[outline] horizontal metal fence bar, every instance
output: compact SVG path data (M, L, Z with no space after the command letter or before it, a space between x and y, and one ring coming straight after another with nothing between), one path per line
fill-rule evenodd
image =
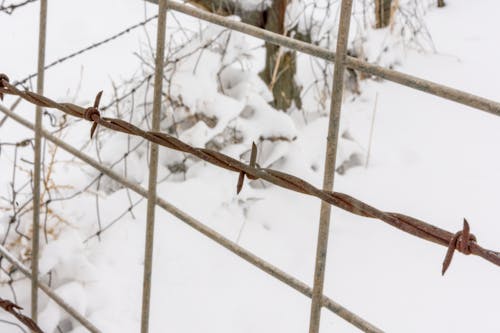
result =
M351 56L347 56L345 64L348 67L363 72L421 91L481 110L500 117L500 103L495 101L427 80L397 71L385 68L375 64L371 64ZM244 23L222 16L205 11L198 8L172 1L169 1L167 5L168 8L199 19L237 31L261 39L270 43L282 46L316 57L333 62L335 59L335 53L327 49L278 34ZM146 1L157 4L159 0L146 0Z
M484 111L493 115L500 116L500 103L495 101L453 88L414 76L365 62L356 58L348 56L346 60L346 66L384 79L424 92L480 110Z
M312 289L306 284L260 258L202 223L168 202L161 198L157 197L156 201L157 205L198 231L248 262L296 290L311 299L312 293ZM148 194L147 190L138 184L131 181L121 176L70 145L52 135L46 131L42 129L42 136L56 145L90 165L109 177L125 186L140 195L146 198ZM331 299L323 295L323 306L364 332L379 333L383 331ZM34 129L34 125L27 120L12 112L8 109L0 105L0 111L27 128Z
M62 308L75 319L92 333L103 333L98 329L80 313L68 304L59 296L48 286L46 284L39 281L37 285L44 293ZM26 276L32 280L33 276L30 270L4 247L0 244L0 251L1 255L16 267L21 272ZM3 108L1 105L0 107L3 112Z

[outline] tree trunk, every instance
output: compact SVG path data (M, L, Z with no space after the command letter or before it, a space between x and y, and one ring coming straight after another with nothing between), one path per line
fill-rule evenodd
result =
M301 97L300 95L301 89L297 84L295 80L296 69L296 51L283 51L281 47L265 42L266 56L265 68L260 74L261 77L271 90L274 98L272 105L277 109L285 111L292 106L293 101L298 108L302 107ZM190 0L188 2L198 7L217 14L226 16L231 15L236 15L240 16L243 22L249 24L283 35L288 35L290 31L285 31L285 15L289 0L274 0L271 6L263 11L259 9L252 11L245 10L239 5L239 1L223 0ZM307 39L310 37L296 34L302 40Z
M382 28L384 28L388 26L391 20L391 6L392 0L375 0L375 7L376 27L377 29Z
M265 45L266 51L266 64L264 69L260 74L261 78L267 83L273 94L274 98L273 105L276 109L283 110L289 109L294 101L298 108L302 107L300 96L300 89L296 83L295 79L296 69L296 52L289 50L285 51L280 47L267 42ZM264 14L266 18L264 28L269 31L284 35L288 35L288 31L285 31L285 16L288 0L275 0L270 8L268 8Z

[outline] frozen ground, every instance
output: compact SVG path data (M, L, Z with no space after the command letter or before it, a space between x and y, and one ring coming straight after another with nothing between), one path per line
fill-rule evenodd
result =
M423 219L451 231L459 230L464 216L469 220L473 232L486 248L498 249L500 236L500 155L496 144L500 141L500 118L387 82L371 82L363 85L361 98L344 104L351 126L359 133L366 133L377 93L378 101L371 163L368 168L356 168L336 178L336 190L358 197L382 209L400 212ZM388 332L499 332L500 270L479 258L457 254L445 278L439 273L446 249L405 234L378 221L356 217L335 209L333 215L325 289L327 295ZM248 264L164 212L158 208L155 247L151 332L305 332L308 326L309 300ZM159 184L159 195L280 268L311 285L320 204L318 200L272 187L260 190L246 186L239 197L235 196L236 175L208 166L198 165L190 171L186 182L165 181ZM144 202L135 209L135 220L128 216L103 235L102 242L81 243L95 225L94 196L64 203L64 212L75 218L59 240L45 247L41 261L42 270L56 269L60 292L106 332L137 332L139 327L145 206ZM443 83L500 101L500 49L498 41L500 2L493 0L448 0L447 8L431 11L425 18L437 49L437 54L406 53L399 70ZM49 35L47 59L51 60L88 44L143 18L143 5L138 1L54 1L50 5ZM134 73L137 60L132 54L145 40L140 31L48 72L46 93L50 96L72 96L80 80L80 66L85 67L77 102L88 102L99 89L110 90L109 76L118 81ZM37 9L35 5L15 13L12 17L0 16L2 36L1 69L14 78L23 77L35 69ZM300 176L319 186L323 170L312 171L309 165L323 166L327 118L320 118L299 130L298 137L288 148L287 158L281 169ZM111 220L127 200L124 190L102 198L103 220ZM323 311L322 332L356 332L354 328L328 311ZM12 141L32 136L10 120L0 130L1 141ZM12 159L6 148L0 157L0 191L6 195ZM61 313L44 299L40 321L48 333ZM58 181L76 186L85 184L81 174L68 167L57 176ZM22 304L28 307L28 294L24 281L15 284ZM131 176L147 184L143 169L136 169ZM23 105L19 112L32 118L32 107ZM0 326L2 332L21 332L13 326ZM9 288L3 288L0 295L10 296ZM84 332L77 327L73 332Z

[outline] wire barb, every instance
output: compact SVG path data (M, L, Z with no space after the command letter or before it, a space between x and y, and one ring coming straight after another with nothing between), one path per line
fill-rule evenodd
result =
M17 318L17 319L27 327L33 332L38 333L43 333L43 332L35 322L30 318L20 313L19 310L22 310L23 308L16 304L8 300L3 300L5 299L0 298L0 307Z
M93 106L88 108L84 110L83 118L89 121L93 122L90 133L90 137L92 140L95 131L101 119L99 110L98 110L103 91L101 91L96 95Z
M257 154L257 147L255 143L253 141L252 146L251 155L249 165L251 168L255 168L256 164ZM237 185L237 193L238 195L241 191L244 183L244 179L246 174L244 171L240 171L239 177ZM250 177L247 178L251 179L255 179L256 178Z
M38 0L26 0L20 3L12 4L5 6L3 1L1 5L0 6L0 12L3 12L9 15L10 15L17 9L26 5L30 3L36 2Z
M463 226L463 230L458 232L451 238L445 258L443 262L442 275L444 275L451 263L455 250L457 250L462 253L469 256L472 252L471 248L471 244L477 242L477 238L472 234L470 232L470 227L467 220L464 218Z

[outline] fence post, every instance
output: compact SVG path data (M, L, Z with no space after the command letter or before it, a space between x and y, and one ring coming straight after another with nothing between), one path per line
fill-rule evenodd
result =
M41 140L42 118L42 107L36 106L35 131L34 173L33 214L33 225L31 267L32 272L31 287L31 316L36 324L38 315L38 291L39 269L39 227L40 208L41 154ZM38 60L37 93L43 95L44 85L44 73L45 55L46 37L47 15L47 0L41 0L40 4L39 31Z
M151 295L151 285L153 261L153 251L154 231L156 200L157 202L156 193L157 172L158 164L158 144L151 143L149 171L148 188L147 218L144 267L143 288L142 304L141 333L147 333L149 329L150 303ZM166 30L167 0L160 0L158 10L159 12L157 26L157 40L155 60L155 71L154 92L152 125L152 131L159 131L161 105L165 46Z
M333 190L338 139L341 108L342 104L344 71L349 31L351 13L353 0L342 0L341 7L339 27L337 41L332 94L325 162L323 189L329 191ZM309 333L319 333L326 260L331 212L331 206L322 200L321 207L316 256L315 268L310 317Z

